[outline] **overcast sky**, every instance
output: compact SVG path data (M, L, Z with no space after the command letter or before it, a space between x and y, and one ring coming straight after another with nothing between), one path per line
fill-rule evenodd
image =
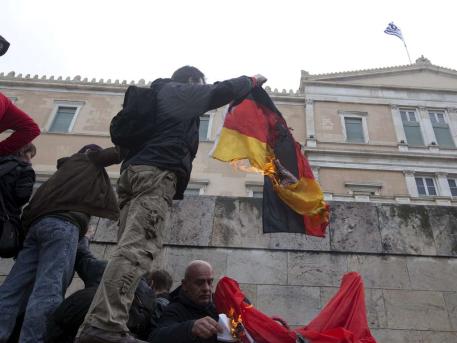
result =
M0 72L17 71L15 73L96 78L138 80L142 78L149 81L159 77L167 77L180 66L190 64L200 68L211 82L241 75L264 74L269 80L267 84L273 88L298 89L301 69L314 74L409 64L402 40L383 32L389 22L394 21L402 30L413 62L422 54L434 64L457 70L457 49L455 41L457 30L456 1L347 0L166 0L0 0L0 34L10 41L11 47L7 54L0 58Z

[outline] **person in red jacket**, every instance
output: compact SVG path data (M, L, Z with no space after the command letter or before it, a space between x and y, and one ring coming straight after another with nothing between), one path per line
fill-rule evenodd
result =
M31 117L14 105L4 94L0 93L0 133L10 129L14 131L10 136L0 142L0 156L10 155L29 143L40 134L40 130L38 126Z

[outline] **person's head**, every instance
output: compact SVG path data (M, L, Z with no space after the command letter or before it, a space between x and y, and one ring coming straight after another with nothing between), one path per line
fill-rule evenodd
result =
M214 279L212 266L208 262L200 260L195 260L190 262L185 271L185 275L182 281L182 290L189 299L196 304L202 306L208 305L212 300L212 291L213 279Z
M205 84L205 75L198 69L194 67L190 66L183 66L175 71L172 76L171 79L176 82L184 83L197 84Z
M151 273L151 286L157 294L168 292L169 292L173 282L171 277L169 273L167 271L163 270L157 270Z
M0 56L3 56L7 51L10 45L10 43L5 39L1 36L0 37Z
M20 149L14 154L16 156L21 160L28 163L31 163L32 158L36 155L36 148L34 144L30 143L28 143Z
M103 148L95 144L89 144L84 146L77 152L80 153L86 153L90 151L99 151L103 150Z

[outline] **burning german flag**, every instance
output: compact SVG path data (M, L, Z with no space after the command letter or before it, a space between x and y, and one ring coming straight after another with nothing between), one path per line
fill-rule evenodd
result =
M210 155L214 158L226 162L248 160L252 168L264 174L263 203L263 229L265 233L278 232L286 232L305 233L309 235L323 237L328 223L328 206L323 199L323 194L318 183L315 179L307 160L301 151L300 146L294 139L283 117L266 92L260 87L255 87L246 98L239 103L231 105L225 119L222 129Z

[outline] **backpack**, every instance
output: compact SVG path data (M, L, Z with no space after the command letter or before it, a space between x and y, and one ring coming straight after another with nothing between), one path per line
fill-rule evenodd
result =
M20 218L12 215L7 211L2 191L0 189L0 257L5 258L15 257L20 250L21 250L24 237ZM3 159L0 164L0 178L14 170L18 166L18 162L13 159Z
M129 86L124 97L123 108L112 120L110 124L110 133L111 139L114 145L130 150L139 150L151 137L155 131L156 114L157 104L157 95L163 86L172 80L166 79L157 79L152 83L150 88L145 88L134 86Z

